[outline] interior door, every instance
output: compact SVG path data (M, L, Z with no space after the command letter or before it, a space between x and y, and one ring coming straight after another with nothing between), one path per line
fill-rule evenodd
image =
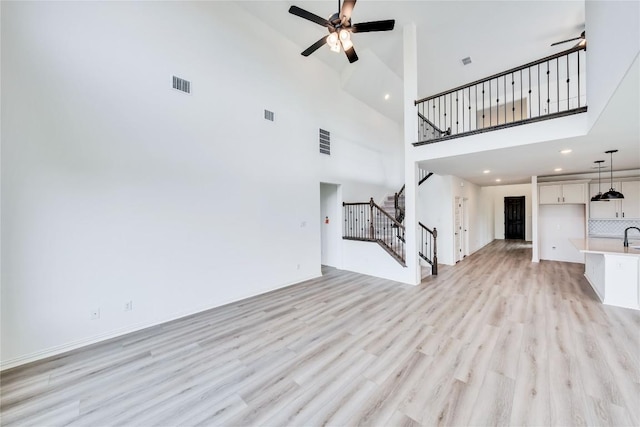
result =
M525 240L525 196L519 196L517 197L505 197L504 200L505 234L505 239L510 239Z
M454 225L454 239L455 261L457 262L462 260L464 256L463 249L463 241L464 237L463 226L463 203L462 198L456 197L455 200Z

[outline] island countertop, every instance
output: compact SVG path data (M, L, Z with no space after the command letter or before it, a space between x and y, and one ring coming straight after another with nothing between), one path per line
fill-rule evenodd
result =
M619 255L624 255L640 257L640 242L636 238L630 240L629 247L623 247L623 239L605 238L589 238L585 239L571 239L571 243L581 252L586 253L593 253Z

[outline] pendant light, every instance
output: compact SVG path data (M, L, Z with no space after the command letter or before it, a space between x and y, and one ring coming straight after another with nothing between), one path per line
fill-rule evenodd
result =
M602 165L600 164L604 162L604 160L599 160L594 162L594 163L598 164L598 193L590 199L592 200L590 201L600 201L602 196L601 189L601 171Z
M607 200L624 199L624 195L613 188L613 178L612 176L613 172L612 157L613 153L615 153L619 150L610 150L605 152L605 153L610 154L611 158L611 165L610 163L611 169L611 186L609 190L610 191L608 191L602 195L600 200Z

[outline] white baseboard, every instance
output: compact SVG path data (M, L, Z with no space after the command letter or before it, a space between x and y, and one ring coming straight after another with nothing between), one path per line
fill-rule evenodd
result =
M22 356L0 362L0 372L26 364L34 362L98 343L162 324L236 302L305 282L319 277L323 274L319 272L316 274L295 282L287 283L266 291L253 294L220 304L203 306L190 310L176 313L164 318L132 325L87 338L52 347Z

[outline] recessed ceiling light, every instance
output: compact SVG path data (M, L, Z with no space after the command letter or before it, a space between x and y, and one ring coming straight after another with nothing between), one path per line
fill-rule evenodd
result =
M562 168L555 168L554 170L555 172L559 172L563 170Z
M572 152L572 149L563 149L565 150L561 150L560 153L563 154L568 154Z
M501 182L501 179L497 178L499 179L494 180L497 182Z
M388 93L384 95L384 99L387 100L390 98L390 93L389 95Z
M490 173L492 171L488 170L484 170L483 173L486 174Z

